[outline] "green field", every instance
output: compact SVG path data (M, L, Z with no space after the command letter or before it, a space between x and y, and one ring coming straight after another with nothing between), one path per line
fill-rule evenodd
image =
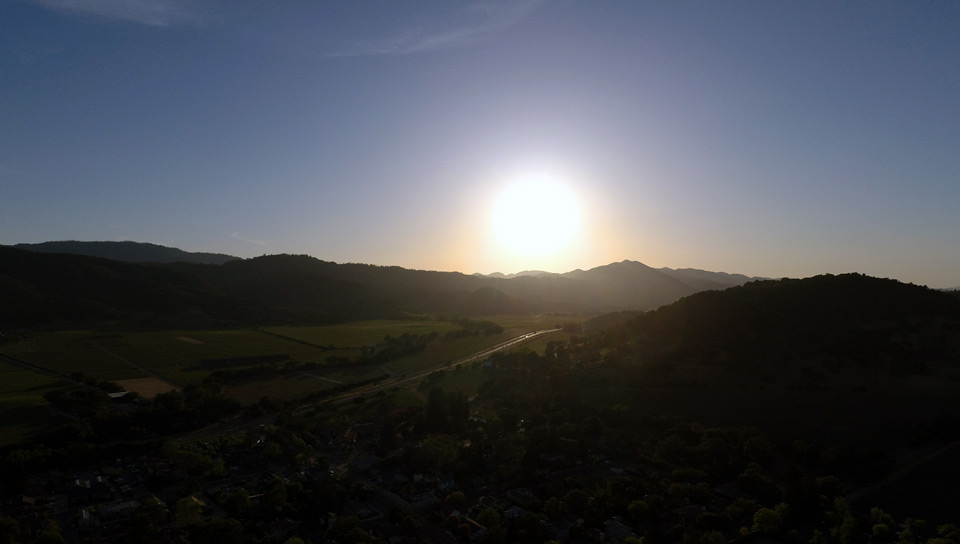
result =
M218 368L200 363L205 360L285 354L298 363L317 363L321 368L237 381L227 385L227 394L243 402L255 402L264 395L284 399L298 397L339 385L366 380L385 373L406 374L446 366L524 333L556 327L560 323L581 322L584 318L545 316L493 316L478 319L494 321L506 329L501 334L445 339L444 334L461 328L451 322L431 320L377 320L322 326L272 327L261 330L162 331L104 334L93 331L65 331L36 334L2 346L3 353L68 375L77 372L107 381L147 377L153 374L181 386L199 383ZM322 368L330 356L354 358L360 354L359 348L376 344L387 336L426 335L435 332L439 334L423 352L378 365L373 364ZM16 396L16 391L3 390L0 397L5 407L43 406L42 393L28 399ZM540 352L548 339L566 338L564 333L553 333L523 345ZM47 377L36 373L39 379L50 381ZM15 370L32 376L31 371Z
M495 316L482 319L496 322L504 328L504 333L448 339L444 335L461 327L445 321L366 321L325 326L295 327L273 327L263 330L159 331L104 334L93 331L64 331L34 334L3 345L1 353L68 375L79 372L97 379L109 381L148 377L153 374L180 386L200 383L218 368L200 361L283 354L300 363L318 363L321 367L233 381L226 386L225 393L243 403L254 403L264 396L280 399L291 399L388 374L402 375L446 367L500 343L532 331L555 328L558 324L582 321L586 318L547 316ZM43 395L51 390L75 386L72 381L9 365L0 365L0 445L18 442L32 430L62 421L64 417L48 407ZM433 332L439 333L423 352L391 361L385 364L341 365L324 369L328 356L355 358L360 354L359 347L377 344L386 336L427 335ZM434 386L473 395L485 377L479 365L465 364L460 370L450 370L420 387L421 392L405 389L389 394L390 402L416 403L422 401L422 392ZM568 338L558 331L509 349L531 349L541 353L547 341ZM349 408L347 412L371 410L385 402L384 398L371 396L366 404Z
M228 330L224 331L165 331L99 335L86 331L55 332L37 335L4 347L5 354L67 374L78 371L103 380L114 380L148 376L140 368L145 368L181 385L199 383L212 371L199 367L201 360L264 355L286 354L302 363L321 363L332 354L349 355L352 351L325 350L281 338L255 330Z
M269 332L304 341L321 346L332 346L340 348L356 348L373 344L382 340L387 335L398 337L404 334L415 335L422 335L437 332L441 334L458 329L456 325L448 322L434 321L400 321L374 320L324 326L270 327L263 329Z
M231 382L225 389L225 394L245 404L254 403L265 396L278 399L283 399L300 397L330 388L338 384L321 378L314 377L305 373L293 372L286 374Z
M73 382L0 362L0 446L18 442L32 430L63 421L63 417L48 407L43 395L54 390L75 387Z
M144 375L128 364L108 354L93 341L88 339L92 334L86 331L69 331L40 334L26 338L18 342L3 347L4 354L66 374L79 371L99 379L118 379L140 377Z

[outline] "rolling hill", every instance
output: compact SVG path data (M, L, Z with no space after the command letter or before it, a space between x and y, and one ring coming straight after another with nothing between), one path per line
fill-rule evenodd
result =
M598 318L592 327L597 339L581 346L580 360L602 361L598 366L624 375L611 383L622 383L624 395L644 413L674 414L713 425L754 425L790 441L800 437L853 444L862 441L902 448L913 434L949 430L960 420L956 399L960 377L960 296L893 280L846 273L798 279L756 281L722 291L700 292L660 308L625 319Z
M769 369L772 365L790 366L803 361L817 361L831 371L848 365L906 372L921 372L926 362L960 358L960 339L956 338L960 327L960 297L925 287L856 274L818 276L801 280L757 281L722 291L701 292L638 317L632 324L633 330L657 357L677 361L690 360L713 362L742 371Z

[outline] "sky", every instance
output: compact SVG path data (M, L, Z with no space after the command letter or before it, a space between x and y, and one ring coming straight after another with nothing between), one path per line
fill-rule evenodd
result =
M937 287L960 285L960 2L575 1L524 0L468 2L277 0L12 0L0 3L0 244L69 240L131 240L246 257L280 253L309 254L321 259L475 273L585 269L629 258L656 267L696 268L772 278L855 272ZM512 227L521 243L505 241L497 209L529 210L527 226ZM515 190L532 179L544 181L535 192Z

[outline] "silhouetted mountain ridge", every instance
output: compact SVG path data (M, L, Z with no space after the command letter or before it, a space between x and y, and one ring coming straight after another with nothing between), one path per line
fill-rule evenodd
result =
M28 327L110 322L135 322L145 325L158 315L171 316L200 309L208 318L202 320L205 326L226 326L244 323L256 313L269 318L272 314L268 308L239 301L219 294L198 283L195 278L173 269L158 265L140 265L88 256L40 253L0 246L0 291L5 307L0 316L0 327Z
M0 267L0 288L14 310L3 316L3 326L44 326L102 320L144 326L160 323L176 323L178 315L189 315L191 326L337 321L374 318L394 318L416 314L479 315L542 312L576 312L589 313L650 309L698 291L704 282L693 285L637 262L629 261L563 274L525 274L505 278L352 263L338 264L303 255L272 255L249 259L234 259L219 265L179 262L164 264L128 263L94 257L29 251L0 246L4 258Z
M222 264L239 258L224 254L197 252L188 252L175 248L150 243L127 241L70 241L53 241L34 244L17 244L13 247L26 250L47 253L57 253L92 256L132 263L163 263L184 262L202 264Z

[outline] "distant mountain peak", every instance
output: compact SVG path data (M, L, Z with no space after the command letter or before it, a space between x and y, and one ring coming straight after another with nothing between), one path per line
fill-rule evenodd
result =
M539 270L525 270L520 272L510 274L506 274L499 272L495 272L488 274L476 273L472 275L474 276L504 279L510 279L520 277L535 277L557 275L556 273Z

